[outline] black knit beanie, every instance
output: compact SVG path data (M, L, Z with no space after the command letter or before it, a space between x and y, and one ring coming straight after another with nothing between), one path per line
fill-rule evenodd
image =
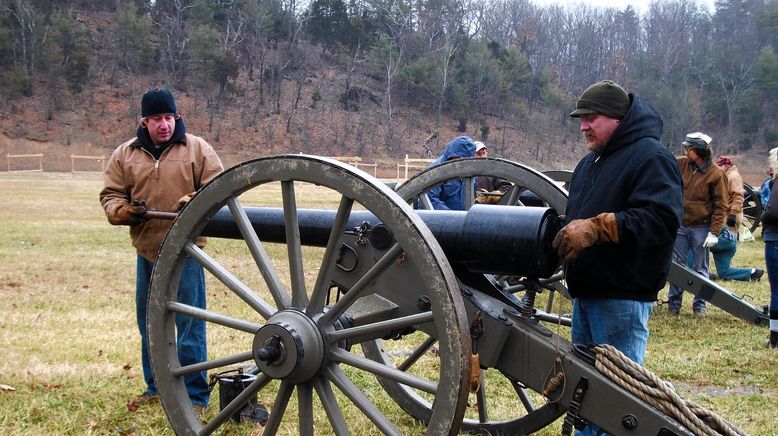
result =
M141 104L142 108L142 117L146 117L154 115L168 113L173 114L177 114L177 110L174 98L171 92L168 89L152 88L143 95Z

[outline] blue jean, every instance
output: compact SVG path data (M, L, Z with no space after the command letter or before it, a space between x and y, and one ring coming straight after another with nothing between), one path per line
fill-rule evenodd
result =
M682 265L687 265L699 274L707 278L709 277L709 258L708 249L703 247L704 241L708 233L708 227L680 227L677 232L673 250L673 260ZM668 293L668 305L669 309L680 310L682 303L683 290L675 285L671 284ZM704 300L695 296L692 305L694 311L705 311L706 305ZM691 263L687 262L691 256Z
M765 257L766 269L770 286L770 291L769 316L771 320L778 319L778 242L765 242Z
M139 255L137 259L136 290L136 313L138 326L141 337L141 349L144 378L147 385L146 394L156 394L157 388L154 381L150 363L148 344L147 325L147 308L150 280L154 264ZM182 366L207 361L206 333L205 321L181 315L176 315L177 345L179 360ZM177 301L202 309L206 309L205 294L205 278L203 268L191 258L186 259L180 278L177 296ZM184 376L186 388L193 405L204 407L208 405L210 395L206 370Z
M751 268L740 268L731 266L732 260L736 253L737 242L724 238L719 238L718 243L710 248L716 266L717 274L723 279L728 280L749 281L751 278Z
M648 321L653 309L653 302L626 300L583 298L574 298L573 303L572 326L572 342L578 344L608 344L613 346L637 363L642 365L649 333L648 328ZM590 424L583 431L576 431L575 435L604 435L608 434L595 425Z
M573 303L572 328L572 343L589 344L607 344L612 345L632 360L639 364L643 364L646 345L649 336L648 321L653 309L654 302L649 301L585 298L574 298Z

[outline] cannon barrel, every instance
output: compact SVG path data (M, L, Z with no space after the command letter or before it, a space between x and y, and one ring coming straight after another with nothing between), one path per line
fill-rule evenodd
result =
M559 263L558 255L551 247L551 243L561 224L555 211L549 208L535 207L511 207L488 205L476 205L468 211L417 211L438 241L450 262L463 265L473 272L514 275L535 278L551 277ZM299 209L297 213L302 245L323 247L327 244L336 214L335 210ZM244 210L261 241L286 243L284 211L279 208L266 208L248 207ZM349 231L357 231L365 222L365 238L378 248L388 248L391 237L373 213L354 210L351 214L346 227ZM242 236L229 210L224 207L212 217L202 232L203 236L238 239Z

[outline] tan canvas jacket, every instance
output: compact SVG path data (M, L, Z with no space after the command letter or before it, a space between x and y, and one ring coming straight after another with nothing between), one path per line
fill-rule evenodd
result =
M112 154L107 163L104 175L104 187L98 196L110 223L115 224L116 212L121 206L134 200L145 201L148 207L160 211L175 211L179 199L185 195L193 193L223 171L223 165L213 148L204 139L186 133L186 142L173 144L168 147L157 161L149 152L142 148L136 138L121 144ZM152 262L156 260L157 254L163 240L172 223L168 220L155 219L130 227L130 236L137 253ZM204 245L205 238L197 240L198 245Z
M685 227L708 227L711 234L718 235L725 223L729 208L728 182L723 171L715 165L710 164L703 170L697 169L686 156L676 157L682 177L684 196L684 212L682 224Z
M729 200L729 214L737 216L742 213L744 201L744 187L741 175L735 165L731 165L725 172L728 180Z

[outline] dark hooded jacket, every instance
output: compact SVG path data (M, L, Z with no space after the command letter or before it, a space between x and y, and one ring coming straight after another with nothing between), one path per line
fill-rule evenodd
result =
M669 269L675 237L683 216L683 192L680 172L675 158L659 140L663 126L661 118L647 102L638 96L630 94L631 106L606 145L600 151L588 153L579 163L572 176L566 213L567 222L594 217L603 212L615 212L618 229L618 243L602 243L586 249L576 258L566 264L566 278L571 296L580 297L653 301L665 284Z
M444 183L431 189L428 193L428 197L434 209L439 210L465 210L464 189L464 179L456 179ZM459 136L447 144L446 148L443 154L430 164L427 168L432 168L452 159L458 158L473 157L475 154L475 145L471 137L465 136Z

